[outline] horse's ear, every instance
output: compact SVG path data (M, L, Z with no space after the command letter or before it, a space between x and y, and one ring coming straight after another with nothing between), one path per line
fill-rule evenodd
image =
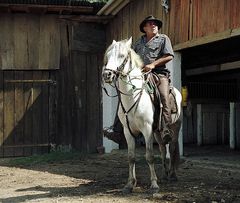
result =
M130 48L132 44L132 38L131 36L127 42L127 44Z
M112 44L115 44L116 42L117 41L113 40Z

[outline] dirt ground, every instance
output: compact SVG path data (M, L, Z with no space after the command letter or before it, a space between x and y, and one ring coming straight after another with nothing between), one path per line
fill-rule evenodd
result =
M138 202L153 202L186 203L190 202L217 203L240 202L240 151L231 151L226 147L214 147L210 146L201 148L195 147L186 147L184 157L182 157L178 172L178 182L166 182L160 184L160 191L156 194L152 194L148 191L150 183L148 167L145 160L143 147L138 148L136 170L138 180L138 184L132 193L128 195L122 194L121 190L126 182L128 177L127 150L116 150L109 154L99 154L83 156L74 160L56 161L46 164L35 164L31 166L8 166L6 159L0 159L0 202L69 202L84 202L88 203L92 202L96 203L121 202L125 203ZM159 153L156 145L156 168L158 177L160 177L161 167Z

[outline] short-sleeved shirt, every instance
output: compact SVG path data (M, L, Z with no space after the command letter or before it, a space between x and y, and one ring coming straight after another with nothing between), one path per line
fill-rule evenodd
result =
M133 49L134 49L136 53L140 55L145 65L149 64L156 60L160 58L164 55L170 55L174 56L174 54L170 39L166 35L162 34L157 34L157 35L153 37L150 41L147 42L146 35L144 35L135 42ZM164 64L163 66L155 67L153 70L153 72L155 72L159 74L164 73L168 73L170 72L166 67Z

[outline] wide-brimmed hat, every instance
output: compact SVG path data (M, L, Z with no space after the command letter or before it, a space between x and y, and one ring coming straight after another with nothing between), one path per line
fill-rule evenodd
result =
M159 29L162 27L162 21L158 19L151 15L147 17L141 22L141 23L139 27L141 32L145 33L144 29L143 29L146 23L150 21L154 21L157 25Z

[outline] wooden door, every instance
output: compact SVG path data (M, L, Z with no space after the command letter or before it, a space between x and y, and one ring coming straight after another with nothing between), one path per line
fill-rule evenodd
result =
M17 156L26 156L34 154L40 154L46 152L48 152L50 143L54 135L55 130L55 120L53 115L54 101L54 81L51 80L49 71L1 71L0 74L1 79L0 90L0 157Z

